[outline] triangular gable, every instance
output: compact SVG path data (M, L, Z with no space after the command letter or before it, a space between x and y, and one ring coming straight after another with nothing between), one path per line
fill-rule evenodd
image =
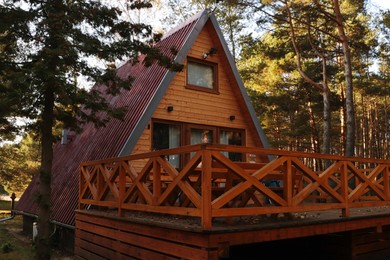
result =
M262 128L259 123L255 112L234 61L217 21L213 13L207 9L196 15L184 24L168 32L164 39L171 36L190 23L196 21L196 23L187 37L182 48L179 51L175 59L175 62L182 64L198 36L206 24L209 19L218 35L218 40L220 41L227 58L228 62L246 105L259 137L264 148L268 148L269 145ZM167 73L161 82L155 94L151 100L143 115L139 120L135 127L128 138L127 141L118 156L122 156L130 154L148 123L161 100L168 88L175 75L175 72L167 71Z

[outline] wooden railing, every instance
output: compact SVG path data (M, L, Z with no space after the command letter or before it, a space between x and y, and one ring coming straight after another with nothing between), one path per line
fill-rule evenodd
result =
M116 209L118 216L123 216L126 210L130 210L199 217L204 230L212 229L212 218L317 211L340 209L343 217L350 216L350 208L381 206L390 205L389 180L390 160L379 160L285 151L246 147L219 145L194 145L184 147L104 160L82 163L79 184L79 209L87 209L92 207ZM226 153L242 153L244 158L271 158L269 162L233 162L226 157ZM173 167L168 159L173 155L182 157L182 161L187 161L180 169ZM281 185L267 185L267 180L274 180Z

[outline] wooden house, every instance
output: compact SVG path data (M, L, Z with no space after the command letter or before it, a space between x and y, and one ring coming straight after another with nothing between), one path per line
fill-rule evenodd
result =
M390 161L264 149L268 147L266 139L213 13L206 9L166 34L156 46L168 55L173 48L177 50L175 61L185 66L182 72L172 72L156 64L148 67L143 66L141 56L138 64L126 63L117 70L118 75L125 78L130 75L135 78L131 89L109 99L111 105L128 107L123 120L112 120L103 128L97 129L91 124L85 126L81 134L69 136L54 146L52 189L52 216L53 232L64 247L74 251L77 259L218 259L230 256L229 250L235 246L296 238L324 235L320 243L294 244L292 250L276 250L284 253L297 251L300 257L302 252L316 258L320 251L326 259L370 259L389 256L390 216ZM37 178L34 178L17 205L17 212L24 215L24 230L31 230L38 213L33 194L37 187ZM280 187L267 186L266 181L277 179L283 181ZM317 172L312 167L314 161L329 167ZM257 257L278 257L275 252L268 255L256 249ZM382 208L367 212L364 207ZM284 219L274 219L275 215L284 215ZM239 252L234 259L243 259Z
M126 63L118 69L118 75L125 77L130 75L135 78L131 90L123 92L110 100L111 104L118 106L127 106L128 110L123 120L111 120L105 128L97 129L91 124L85 126L82 133L77 135L67 136L67 141L54 145L54 154L52 188L52 223L57 232L62 245L72 250L75 222L75 211L78 205L80 164L82 162L141 153L202 143L228 144L240 146L267 147L267 142L237 69L213 13L208 10L204 10L177 27L168 32L156 46L168 54L173 47L177 50L175 61L184 65L182 72L172 72L156 64L149 67L143 66L141 56L139 64ZM34 192L37 187L37 179L35 177L17 204L16 210L24 216L24 230L31 230L37 214L37 207L34 201ZM226 152L225 155L234 161L242 161L255 160L249 154ZM189 160L189 156L173 155L166 158L175 167L179 167Z

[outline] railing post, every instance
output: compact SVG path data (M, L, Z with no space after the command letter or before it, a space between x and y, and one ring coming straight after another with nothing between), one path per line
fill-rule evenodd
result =
M383 175L384 181L383 180L384 184L384 193L386 194L386 198L387 202L390 202L390 193L389 195L390 191L389 184L390 178L389 180L390 170L390 166L386 165L384 172L384 177Z
M344 217L348 217L350 213L349 211L348 186L349 188L348 181L348 173L347 162L344 161L341 170L340 174L341 174L340 178L341 182L341 190L342 196L344 199L344 207L342 210L342 216Z
M153 162L153 194L152 201L153 205L156 205L158 200L161 195L161 169L160 165L157 160L158 159L154 159Z
M206 230L210 230L212 226L212 214L211 201L212 197L211 190L211 170L212 172L211 165L211 151L209 150L205 150L203 147L202 156L202 164L201 189L202 195L201 214L201 218L202 228Z
M81 210L81 203L82 205L81 200L82 200L81 195L82 195L81 193L83 189L82 181L83 175L82 170L83 166L80 166L79 177L79 184L78 199L78 209Z
M80 166L79 183L78 207L79 210L83 209L82 208L83 203L82 202L83 198L82 197L84 194L81 193L84 191L86 185L89 185L86 183L90 181L88 180L86 180L84 175L83 172L89 171L87 166ZM89 176L91 175L89 174L88 174Z
M121 217L123 216L122 207L123 202L125 194L126 180L126 174L125 167L123 167L122 163L118 166L119 168L119 186L118 205L118 216Z
M97 176L96 177L96 182L97 194L96 192L97 197L93 200L100 202L102 198L101 198L103 190L104 184L105 184L105 180L103 176L103 174L106 174L107 168L105 164L102 164L102 165L101 169L96 171Z
M288 158L286 167L283 178L283 185L284 195L288 205L292 205L293 187L294 185L292 177L293 172L292 171L292 167L291 158Z

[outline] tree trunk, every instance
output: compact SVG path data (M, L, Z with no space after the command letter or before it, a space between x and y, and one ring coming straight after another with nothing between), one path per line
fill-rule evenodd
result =
M346 134L345 117L346 117L345 114L346 114L345 109L345 105L342 105L340 109L340 149L339 154L345 154L345 146L346 140L345 142L346 137L345 132ZM342 104L345 104L345 100L344 89L341 83L340 85L340 95Z
M45 93L45 104L42 116L41 139L42 144L41 159L41 166L39 175L38 196L38 201L37 201L39 210L38 215L38 226L37 245L36 258L40 260L50 260L51 253L50 242L50 226L51 204L51 177L53 154L52 142L53 140L52 136L53 118L54 96L49 87L49 88Z
M310 123L311 133L311 150L310 152L320 153L321 152L319 148L319 134L317 130L316 120L315 117L313 109L313 106L311 102L308 102L307 106L310 119Z
M287 0L284 5L288 15L287 20L289 24L291 39L296 55L296 61L298 70L300 74L303 79L314 87L322 92L323 96L323 132L322 149L322 153L327 154L331 154L331 141L330 137L331 121L330 95L330 91L328 86L328 82L326 60L326 53L322 50L314 45L311 40L310 31L310 26L308 30L309 32L309 40L313 49L322 60L322 69L323 75L321 83L316 82L312 79L304 72L302 68L301 57L301 53L298 47L298 44L296 40L295 31L292 19L292 15ZM327 167L329 163L325 160L325 167Z
M326 154L330 154L331 152L331 142L330 138L331 120L330 98L330 93L329 88L327 82L326 61L324 57L322 61L323 63L323 105L324 108L323 113L323 149L322 153Z
M326 82L324 82L323 103L324 107L323 114L323 149L322 153L325 154L331 154L331 140L330 136L331 122L330 100L330 92ZM324 160L324 169L328 168L330 165L330 161L328 160Z
M346 139L345 156L354 156L355 140L355 123L354 118L355 114L354 109L353 93L352 74L352 70L350 49L348 39L345 33L343 22L343 20L340 9L339 0L333 0L335 16L337 24L340 39L342 44L344 65L345 79L345 83L346 91L345 89L346 98Z

